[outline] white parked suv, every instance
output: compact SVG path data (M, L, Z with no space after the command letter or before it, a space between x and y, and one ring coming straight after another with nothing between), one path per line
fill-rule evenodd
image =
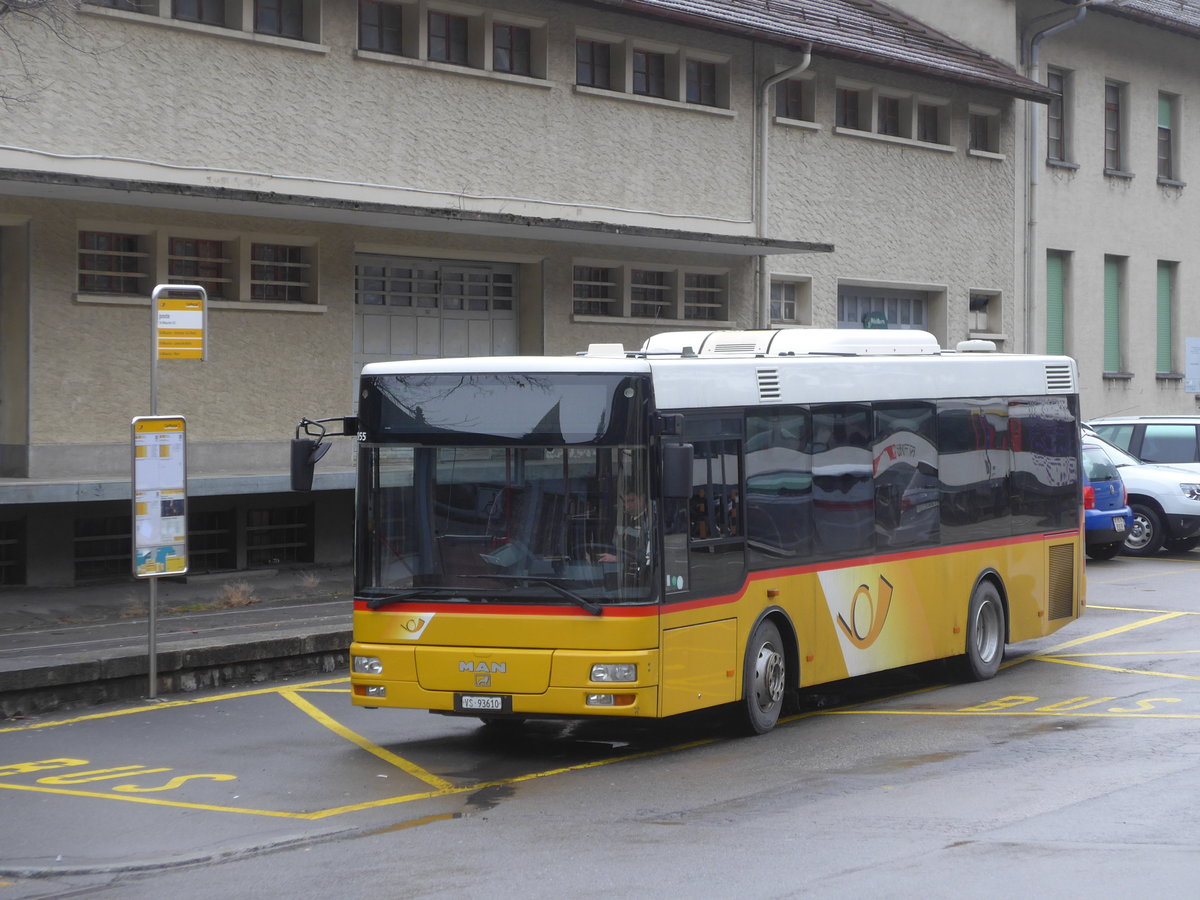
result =
M1178 416L1144 416L1104 417L1087 423L1102 438L1147 463L1200 463L1200 415L1182 415Z
M1173 552L1189 551L1200 544L1200 463L1182 464L1154 464L1144 463L1117 447L1091 434L1085 429L1082 440L1085 446L1093 446L1103 451L1118 469L1124 482L1133 516L1133 524L1128 533L1124 545L1124 554L1135 556L1151 556L1163 548Z

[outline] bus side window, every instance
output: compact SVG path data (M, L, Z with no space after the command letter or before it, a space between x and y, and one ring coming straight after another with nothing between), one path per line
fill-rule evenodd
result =
M939 541L939 498L936 420L936 408L932 402L878 403L874 408L875 422L873 451L876 540L878 547L908 547L935 544Z
M751 413L747 418L747 433L745 459L744 529L752 562L761 565L778 564L782 561L807 559L812 553L812 458L810 416L806 410L771 410Z
M864 404L833 404L812 407L813 532L819 556L834 558L870 551L874 547L875 515L870 439L872 427L871 406Z

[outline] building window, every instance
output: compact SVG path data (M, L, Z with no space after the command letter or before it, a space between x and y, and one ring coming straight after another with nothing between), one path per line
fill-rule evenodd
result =
M85 0L91 5L107 8L139 13L157 14L157 3L151 4L150 0Z
M1066 300L1067 254L1060 251L1048 250L1046 257L1046 305L1047 309L1046 330L1046 353L1054 355L1061 355L1065 353L1065 306Z
M313 508L309 506L249 509L246 515L246 568L270 566L289 563L309 563L313 561Z
M1104 260L1104 302L1103 325L1103 370L1105 374L1123 373L1122 328L1125 283L1125 258L1116 256L1105 255Z
M707 106L717 106L717 65L713 63L689 59L686 63L687 73L687 102Z
M1106 171L1120 172L1123 168L1122 127L1123 85L1113 82L1106 82L1105 87L1104 116L1104 167Z
M928 297L924 292L896 289L859 286L840 287L838 294L838 328L864 328L870 320L885 318L890 329L926 329Z
M588 315L621 316L619 284L614 269L605 267L583 266L575 266L573 270L573 309L575 314Z
M220 26L225 25L225 0L173 0L172 15L176 19Z
M496 24L493 27L493 70L508 73L528 76L532 74L531 57L531 29L512 25Z
M878 97L877 130L879 134L893 136L901 136L901 103L900 98L884 96Z
M776 104L776 116L802 121L813 121L813 92L811 79L790 79L779 83L775 86Z
M861 131L861 121L860 112L862 92L858 90L845 88L840 88L836 90L835 113L837 126Z
M669 271L633 269L630 273L630 316L638 318L672 318L672 287Z
M636 50L633 53L633 85L632 90L634 94L663 98L667 97L666 80L666 57L664 53Z
M259 33L303 40L304 32L303 0L255 0L255 31Z
M612 89L610 62L611 56L611 44L589 40L577 39L576 44L576 84L603 89Z
M684 319L721 320L726 319L725 306L725 292L722 277L714 274L684 273Z
M168 241L168 283L198 285L204 287L210 299L223 299L230 296L229 287L232 280L229 276L229 267L232 262L225 241L170 237Z
M1055 95L1048 105L1047 114L1047 159L1056 162L1067 162L1067 129L1065 103L1067 81L1065 72L1050 68L1047 77L1047 86Z
M26 578L25 564L26 554L26 524L24 520L0 521L0 586L24 585Z
M990 111L972 110L969 114L969 150L991 153L999 153L999 114Z
M1156 305L1156 372L1160 374L1170 374L1176 371L1175 364L1173 326L1175 314L1175 279L1177 264L1160 260L1157 264Z
M145 249L145 238L141 235L91 231L80 231L78 237L78 291L85 293L150 294L150 287L147 273L149 256Z
M989 291L971 290L968 296L968 331L976 333L993 333L1001 330L999 326L1000 308L999 293Z
M1159 93L1158 98L1157 163L1157 178L1168 181L1178 180L1178 173L1176 169L1175 134L1174 124L1177 99L1174 95Z
M265 302L308 302L310 287L310 251L307 247L295 245L260 243L252 243L251 248L251 269L250 300Z
M396 55L403 55L403 9L400 5L372 0L359 0L359 45L361 49Z
M944 108L936 104L921 103L917 104L917 139L924 142L940 144L944 143L942 120Z
M772 281L770 293L770 317L772 323L785 324L795 324L798 320L798 305L797 300L798 286L796 282L786 281Z
M430 60L465 66L469 63L468 48L469 23L467 17L442 12L430 11L428 15L428 57Z

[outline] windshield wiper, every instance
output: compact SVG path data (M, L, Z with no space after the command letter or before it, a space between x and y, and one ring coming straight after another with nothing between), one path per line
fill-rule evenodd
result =
M460 578L475 578L523 582L523 583L544 585L550 588L558 594L574 603L593 615L601 615L602 607L551 579L546 577L510 574L490 574L486 575L459 575Z
M409 599L431 595L440 596L489 596L495 594L495 591L483 588L466 587L426 586L428 587L411 588L388 595L367 599L367 609L375 610L387 605Z

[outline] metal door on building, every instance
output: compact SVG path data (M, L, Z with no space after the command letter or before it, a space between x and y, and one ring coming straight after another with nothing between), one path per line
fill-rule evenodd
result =
M517 266L512 264L411 258L361 254L355 256L354 377L366 363L407 359L517 354Z

